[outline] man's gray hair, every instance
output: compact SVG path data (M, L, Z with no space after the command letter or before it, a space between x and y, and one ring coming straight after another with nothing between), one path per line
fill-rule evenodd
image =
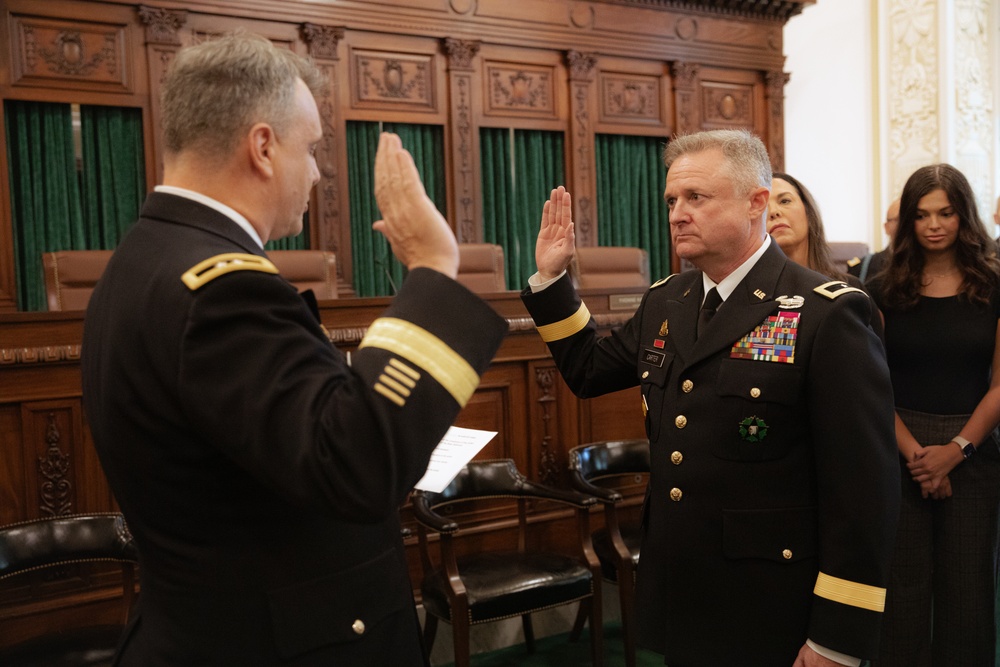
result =
M679 136L670 141L664 151L663 158L668 170L673 162L683 155L717 149L721 150L729 166L729 170L735 192L742 194L759 187L771 188L772 172L770 158L762 141L748 130L736 129L734 130L714 130Z
M296 81L301 78L317 97L322 92L323 78L319 70L309 61L289 50L277 47L264 37L239 31L180 50L171 65L163 85L162 106L165 148L172 154L191 149L207 157L228 157L240 138L257 122L268 123L280 135L286 128L293 113Z

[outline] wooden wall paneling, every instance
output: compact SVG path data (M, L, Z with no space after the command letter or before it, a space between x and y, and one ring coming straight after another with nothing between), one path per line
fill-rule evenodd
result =
M482 459L512 458L520 466L524 466L528 455L525 446L527 430L526 391L524 371L519 363L499 363L491 366L483 376L475 393L455 421L456 426L497 432L497 434L475 458Z
M669 68L663 61L607 57L602 57L599 62L598 81L599 111L595 124L595 132L601 134L628 134L667 137L673 133L674 120L674 98Z
M567 141L569 158L567 166L568 187L573 196L573 216L577 237L577 244L581 246L598 246L597 231L598 227L596 197L597 193L597 181L594 148L595 123L597 119L597 89L594 76L598 55L591 53L584 53L572 50L565 53L569 72L569 107L570 129Z
M0 402L0 526L22 520L28 515L27 510L24 472L24 434L20 404L14 403Z
M448 106L446 102L446 59L437 39L396 34L388 41L385 34L346 30L344 36L345 58L348 75L345 81L344 96L341 100L342 112L346 120L399 122L444 125L448 119Z
M569 125L568 94L566 83L568 76L563 53L553 50L514 47L483 43L480 53L480 63L482 111L480 125L484 127L509 127L519 129L566 131Z
M790 79L790 75L780 70L770 70L764 75L767 104L766 116L768 120L769 151L771 156L772 166L775 171L783 171L785 154L783 112L784 88Z
M701 128L705 130L717 129L743 128L753 131L764 141L765 145L769 144L769 123L766 111L765 91L761 72L750 70L737 70L702 67L699 73L699 93L702 111Z
M674 97L675 119L674 126L677 134L687 134L695 132L701 129L701 112L700 97L697 93L698 79L700 65L696 63L687 61L674 61L671 65L671 73Z
M477 119L481 116L481 97L475 94L479 79L476 75L478 63L476 59L482 43L476 40L464 40L449 37L444 39L444 48L448 58L448 94L449 117L448 132L450 139L449 215L460 243L480 243L483 238L481 211L481 181L479 136Z
M301 35L310 56L325 77L326 87L317 103L323 130L323 137L317 151L317 162L321 179L313 191L310 212L310 248L333 252L337 258L338 293L342 296L353 296L353 262L350 239L350 212L346 184L347 166L345 122L341 113L340 82L344 80L339 54L339 46L345 35L344 27L305 23L300 26Z
M23 436L23 442L26 446L23 475L25 481L27 518L35 518L66 515L81 511L80 505L81 483L85 485L89 482L84 478L85 468L81 463L83 458L82 407L79 400L64 400L21 404Z
M147 149L147 165L152 158L154 166L151 174L147 169L147 179L154 178L154 185L163 182L163 160L164 152L162 130L162 118L160 92L164 78L171 62L182 45L180 32L187 21L187 11L140 6L137 11L140 22L145 26L145 39L147 74L150 89L155 92L150 97L150 119L153 128L151 141L147 140L146 145L153 148L151 156Z

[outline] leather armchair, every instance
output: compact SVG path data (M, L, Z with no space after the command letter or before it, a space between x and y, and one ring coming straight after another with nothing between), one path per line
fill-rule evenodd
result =
M600 565L590 543L589 508L597 503L596 498L570 490L557 489L528 481L516 468L511 459L470 462L442 493L415 491L411 498L418 529L418 538L424 575L421 588L426 615L424 636L427 653L432 647L439 619L453 624L455 667L468 667L470 659L470 625L521 616L528 653L535 649L530 614L535 611L580 601L580 605L571 637L577 639L589 615L592 665L601 666L603 647ZM450 507L448 517L436 512L438 507L482 500L506 499L518 505L517 549L458 556L455 542L461 531L460 524L470 524L474 515L463 516ZM529 502L545 500L571 506L577 514L582 550L579 558L527 548ZM436 565L430 554L428 531L440 534L440 563Z
M95 286L114 252L110 250L72 250L43 253L43 272L49 311L85 310Z
M20 667L44 667L109 665L127 621L135 596L135 567L138 562L138 554L122 515L115 513L61 516L22 522L0 527L0 583L38 570L80 563L106 562L120 564L122 593L118 625L88 625L72 628L50 628L43 635L17 644L0 652L0 665L16 665Z
M600 498L605 510L605 528L595 532L592 537L595 551L600 561L603 576L607 580L618 584L621 605L623 636L625 647L626 667L634 667L636 663L635 634L635 575L640 555L640 528L637 524L620 521L618 507L624 499L622 491L627 486L646 486L650 465L649 442L643 439L589 443L573 448L569 453L570 482L577 490Z
M606 288L646 287L650 285L650 269L648 253L644 249L632 247L582 246L576 248L576 269L578 273L578 285L579 289Z
M471 291L478 293L484 293L506 291L505 266L504 252L502 246L486 243L464 243L459 245L459 265L457 281Z

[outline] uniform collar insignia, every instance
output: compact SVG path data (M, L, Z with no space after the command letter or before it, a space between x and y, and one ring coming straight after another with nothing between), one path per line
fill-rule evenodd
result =
M804 297L798 295L792 296L783 295L777 298L777 300L782 309L796 309L801 308L804 304Z
M763 300L766 295L762 290L758 289L756 289L753 293L758 299Z

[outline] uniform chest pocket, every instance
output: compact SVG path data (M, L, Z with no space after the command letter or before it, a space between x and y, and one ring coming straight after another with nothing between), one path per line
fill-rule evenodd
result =
M713 451L719 458L744 461L766 461L784 457L795 443L800 441L806 427L802 370L794 365L741 359L724 359L720 365L716 388L720 402L720 416L725 418L725 429L719 438L713 440Z
M670 370L674 357L673 353L665 352L658 350L644 349L639 352L639 362L637 367L644 405L646 431L650 441L655 441L658 435L660 427L660 418L663 413L663 405L665 398L665 389Z

